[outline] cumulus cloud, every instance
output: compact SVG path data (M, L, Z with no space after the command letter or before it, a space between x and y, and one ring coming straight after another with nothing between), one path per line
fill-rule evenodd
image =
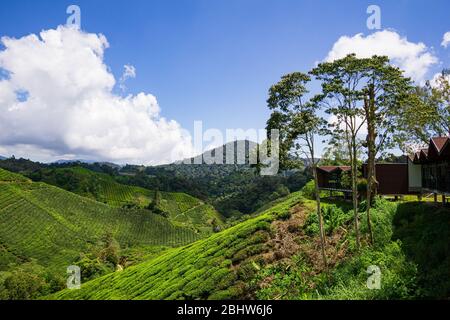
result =
M359 58L366 58L375 55L387 55L395 65L405 71L405 75L411 78L417 82L423 81L427 73L434 64L438 63L438 59L424 43L416 43L408 41L406 37L401 37L398 33L388 30L382 30L366 36L362 34L357 34L353 37L345 36L340 37L334 44L331 50L328 54L325 60L330 61L341 58L351 53L355 53Z
M446 48L447 48L447 47L450 43L450 31L444 34L443 39L441 45Z
M191 136L175 121L162 118L156 97L148 93L141 93L124 97L113 93L116 81L103 60L103 54L108 45L107 39L101 34L86 33L75 29L60 26L55 29L43 31L38 35L33 34L17 39L6 37L1 38L4 49L0 51L0 68L6 76L0 77L0 151L5 155L33 152L30 157L35 154L47 161L59 158L84 158L123 163L133 163L156 164L169 162L192 154ZM134 67L127 65L122 79L127 79L136 75Z

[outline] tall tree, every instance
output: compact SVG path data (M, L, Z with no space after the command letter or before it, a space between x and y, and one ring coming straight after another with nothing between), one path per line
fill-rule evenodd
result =
M320 195L318 183L317 168L318 160L315 153L315 136L320 133L325 121L317 115L318 105L306 99L305 96L308 92L306 86L310 79L309 75L299 72L295 72L283 76L279 82L271 87L269 91L269 97L267 101L269 108L273 111L267 123L267 131L274 129L279 129L279 149L280 167L289 168L298 166L301 161L300 157L306 157L312 169L315 185L315 197L321 244L321 251L324 265L327 266L327 260L325 250L325 234L321 209Z
M325 111L333 116L333 120L329 124L329 134L332 140L340 140L344 139L351 167L352 187L352 197L353 203L355 231L357 248L360 248L359 220L358 207L358 169L357 164L359 151L361 147L358 136L365 122L365 115L360 103L361 99L360 84L361 75L359 62L354 55L350 55L345 58L320 64L310 72L317 80L321 81L322 87L322 93L314 97L314 101L324 106Z
M353 54L341 59L321 64L311 72L322 82L323 93L320 99L325 100L328 106L328 111L344 122L350 138L351 152L353 187L355 188L357 170L356 166L357 154L357 134L363 123L367 124L367 135L365 143L367 150L367 199L366 213L370 242L374 243L370 213L371 201L377 188L375 160L378 154L395 145L399 140L395 124L397 119L402 117L399 106L407 100L412 88L410 79L404 77L401 70L391 65L388 58L384 56L376 56L360 59ZM356 192L354 188L355 228L358 236L357 198L355 201Z
M393 147L398 139L397 129L395 120L404 115L399 112L399 106L407 99L412 89L411 80L403 76L403 72L398 68L391 65L388 58L384 56L374 56L369 59L362 59L361 65L363 69L363 85L362 90L364 102L364 108L367 125L367 148L368 152L367 157L367 202L366 211L367 221L371 244L374 242L370 216L370 211L373 195L376 195L377 190L376 169L375 162L377 154L389 148Z

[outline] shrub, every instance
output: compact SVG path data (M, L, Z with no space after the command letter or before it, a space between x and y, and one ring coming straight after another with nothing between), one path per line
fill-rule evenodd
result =
M353 213L351 210L346 212L341 209L335 205L322 205L321 209L326 233L330 234L336 229L340 226L347 224L352 219ZM319 234L319 230L318 217L316 213L312 211L309 215L305 223L305 230L308 235L313 236Z
M277 213L277 219L282 220L286 220L290 219L292 215L290 211L284 211Z
M316 198L315 195L315 184L314 180L310 180L309 182L305 184L305 185L301 190L301 191L302 194L305 198L314 200Z
M365 194L367 191L367 180L364 178L359 178L357 184L357 189L359 194L365 195Z
M59 276L47 271L33 260L19 266L13 271L9 273L2 280L0 277L0 299L5 300L26 300L35 299L41 296L58 291L64 288L64 280Z
M81 273L81 278L82 282L85 282L114 271L113 267L104 263L103 263L96 258L92 258L85 256L80 259L80 260L76 262L76 265L80 267Z
M44 282L42 278L32 273L23 270L13 271L10 276L5 279L4 284L4 288L8 293L7 295L9 300L27 300L35 298L39 295L42 290L44 286Z
M396 208L396 204L392 203L380 198L376 198L374 205L370 212L371 212L371 221L372 229L374 237L374 243L376 247L380 247L385 245L390 242L392 237L393 231L393 226L392 226ZM368 233L368 229L366 211L361 212L361 220L360 229L362 233ZM365 210L366 203L364 202L361 207L361 210Z

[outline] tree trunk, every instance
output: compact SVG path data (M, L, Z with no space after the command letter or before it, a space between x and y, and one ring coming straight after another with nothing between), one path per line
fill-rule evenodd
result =
M352 183L352 189L353 203L354 213L355 227L355 231L357 248L359 251L360 247L359 222L358 213L358 201L357 178L357 154L356 137L354 136L352 137L351 156L351 161Z
M375 131L375 113L374 96L373 85L369 89L368 97L364 99L365 110L367 122L367 128L368 132L367 139L368 156L367 171L367 189L366 210L367 222L370 242L373 246L374 241L372 228L371 221L370 211L372 204L372 200L373 196L372 193L376 187L375 164L375 152L376 154L375 145L376 134Z
M325 251L325 236L323 224L323 218L321 210L320 193L318 182L317 168L316 164L313 164L313 173L315 185L315 191L317 208L317 212L319 224L319 228L321 244L321 248L323 261L325 268L327 268L327 261Z
M368 162L367 171L368 180L367 185L367 190L366 209L367 223L368 227L369 237L370 242L373 246L374 238L373 240L373 235L371 223L370 210L372 203L372 198L373 178L373 172L374 167L372 162L369 158Z

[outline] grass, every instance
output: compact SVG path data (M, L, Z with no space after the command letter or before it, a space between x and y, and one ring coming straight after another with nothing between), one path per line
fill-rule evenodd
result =
M164 217L154 214L147 210L115 208L43 183L34 183L22 177L0 169L0 271L10 269L10 263L19 264L34 259L41 265L64 274L67 266L79 256L80 252L86 251L102 237L106 232L110 232L123 248L137 246L178 246L198 240L200 236L190 229L174 225Z
M293 193L284 200L257 216L230 228L183 247L171 249L157 257L135 266L85 283L80 290L65 290L48 297L50 299L212 299L228 299L240 297L245 293L245 287L246 276L240 267L242 263L253 256L266 250L265 243L270 236L271 228L271 222L281 217L300 201L300 193Z
M362 237L362 247L360 251L356 251L352 212L347 203L324 201L324 218L328 242L343 228L347 231L336 245L336 252L346 243L347 251L330 270L328 274L323 273L310 276L314 265L307 259L302 259L301 253L292 259L288 269L280 270L280 266L273 266L261 272L269 274L275 279L272 284L256 293L258 297L264 299L271 299L281 292L289 299L336 299L340 300L407 299L447 299L450 295L450 209L439 204L423 202L391 202L384 199L378 199L371 211L372 224L375 244L369 247L367 222L365 212L360 212L360 230ZM378 266L382 280L380 289L372 290L367 287L368 273L368 266ZM312 211L304 227L307 233L317 220L315 213ZM292 295L293 290L288 290L295 280L301 290ZM306 240L311 243L318 234L317 226ZM305 284L305 279L309 279L309 283Z

